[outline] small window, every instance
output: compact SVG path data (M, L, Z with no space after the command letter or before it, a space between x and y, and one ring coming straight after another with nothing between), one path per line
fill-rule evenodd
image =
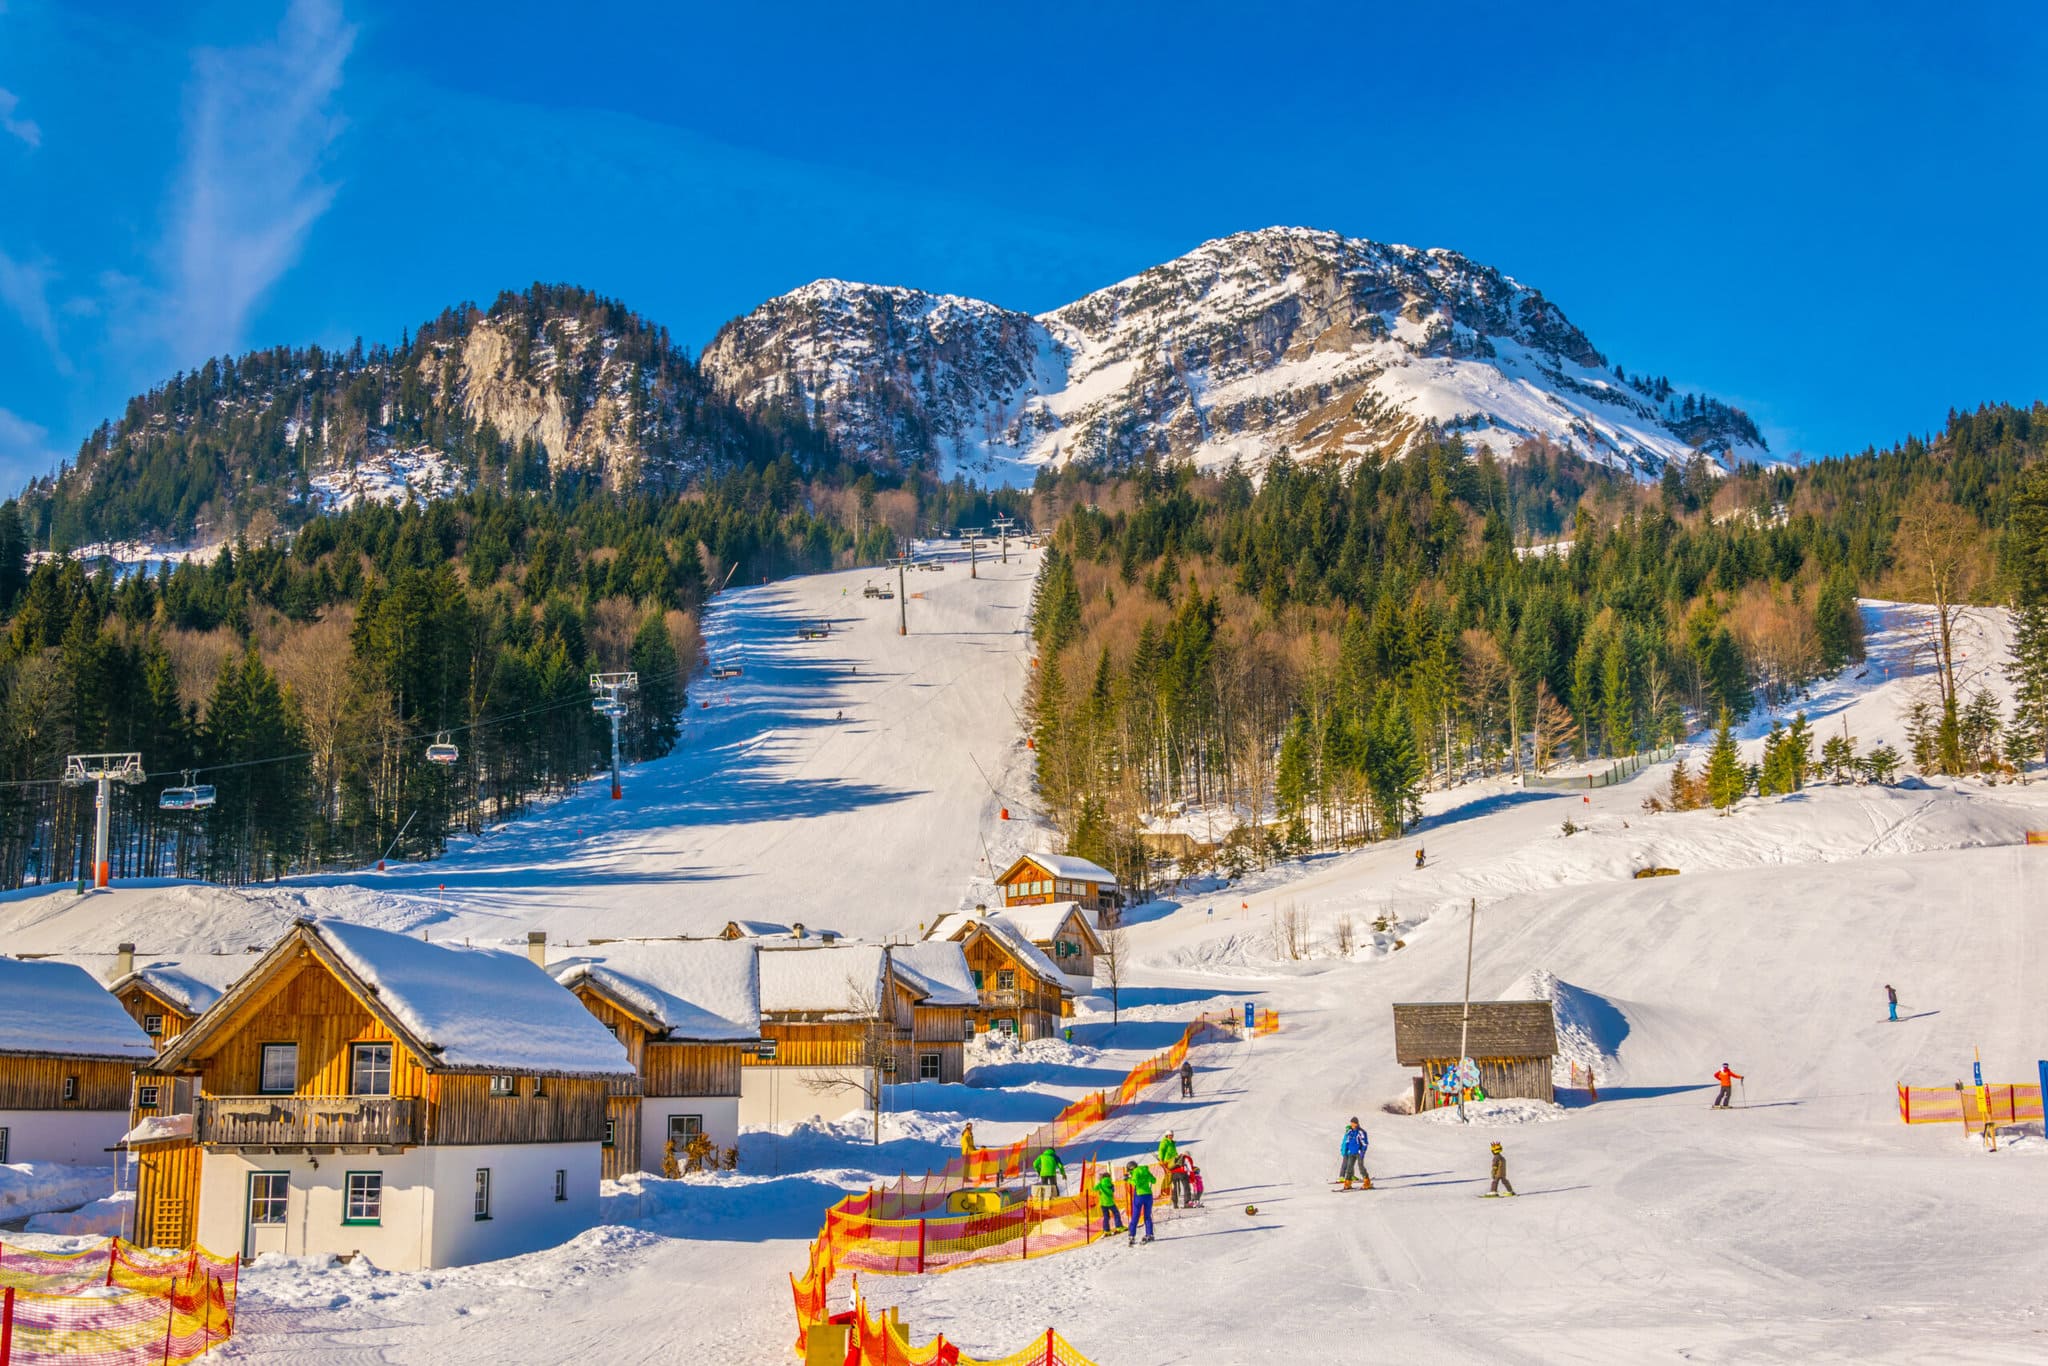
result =
M288 1172L253 1172L250 1176L248 1221L253 1225L284 1225L287 1220Z
M487 1168L480 1168L475 1170L474 1211L474 1218L479 1221L490 1220L490 1207L491 1171Z
M567 1189L567 1175L565 1169L556 1169L554 1175L554 1198L556 1202L566 1202L568 1198Z
M143 1018L143 1027L146 1034L155 1037L160 1037L163 1033L163 1014L146 1014Z
M976 968L973 972L973 978L975 987L978 991L984 988L984 972Z
M344 1225L376 1225L381 1223L382 1174L375 1171L351 1171L345 1177Z
M604 1129L602 1146L608 1148L614 1147L616 1142L616 1121L612 1119L607 1119L604 1124Z
M1017 1032L1015 1019L1011 1017L1001 1017L994 1021L995 1027L1002 1033L1014 1036Z
M668 1138L676 1142L679 1149L687 1145L690 1139L705 1132L702 1114L671 1114L668 1118Z
M67 1103L74 1102L78 1099L79 1089L79 1078L75 1076L67 1076L63 1078L62 1093L62 1100Z
M508 1075L495 1075L490 1078L489 1093L492 1097L516 1097L518 1093L516 1077Z
M393 1047L389 1043L354 1044L351 1054L351 1095L371 1097L389 1097L392 1093Z
M156 1108L159 1103L159 1085L139 1085L137 1095L137 1104L139 1108L150 1109Z
M1016 985L1016 974L1014 969L1000 969L997 974L998 980L997 984L999 990L1014 990Z
M260 1094L292 1094L297 1088L297 1043L270 1043L262 1045L259 1090Z
M543 1098L547 1095L545 1087L546 1079L537 1075L533 1080L533 1085L530 1093L533 1098Z
M608 1030L615 1039L623 1040L623 1037L620 1025L615 1023L607 1026Z
M975 1035L976 1029L976 1022L972 1017L968 1017L963 1020L963 1031L964 1037L970 1039Z
M5 1127L0 1127L0 1165L6 1165L8 1161L8 1150L9 1130Z
M940 1054L935 1052L919 1053L918 1062L918 1075L920 1081L938 1081L941 1075Z

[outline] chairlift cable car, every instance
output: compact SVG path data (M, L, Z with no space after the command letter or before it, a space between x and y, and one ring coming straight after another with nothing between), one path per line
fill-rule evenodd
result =
M441 731L434 742L427 747L425 756L429 762L445 765L453 765L459 759L459 751L456 745L450 742L448 731Z
M211 808L216 802L216 791L213 785L192 783L192 770L185 770L182 784L165 788L159 796L159 808L163 810L185 811Z

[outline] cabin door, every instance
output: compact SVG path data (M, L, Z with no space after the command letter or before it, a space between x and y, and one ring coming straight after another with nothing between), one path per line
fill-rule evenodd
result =
M286 1241L289 1174L285 1172L259 1172L248 1174L247 1203L243 1252L244 1257L254 1257L266 1252L286 1252Z

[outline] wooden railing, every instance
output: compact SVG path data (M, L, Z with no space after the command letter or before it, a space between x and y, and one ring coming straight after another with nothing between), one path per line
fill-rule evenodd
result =
M405 1146L419 1143L417 1102L411 1098L325 1096L226 1096L204 1098L198 1105L197 1140L203 1144L288 1147L315 1146Z

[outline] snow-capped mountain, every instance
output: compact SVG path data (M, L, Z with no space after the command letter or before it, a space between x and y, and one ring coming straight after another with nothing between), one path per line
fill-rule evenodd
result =
M971 299L823 280L772 300L723 328L700 359L704 374L747 409L810 417L851 452L894 461L923 460L983 478L1028 479L1036 467L1082 458L1125 464L1153 457L1256 467L1282 453L1302 458L1403 450L1429 422L1505 457L1527 442L1546 441L1647 478L1699 451L1723 467L1770 458L1749 417L1713 399L1675 392L1666 381L1626 377L1542 293L1453 251L1392 246L1306 229L1273 228L1214 240L1177 259L1037 317Z

